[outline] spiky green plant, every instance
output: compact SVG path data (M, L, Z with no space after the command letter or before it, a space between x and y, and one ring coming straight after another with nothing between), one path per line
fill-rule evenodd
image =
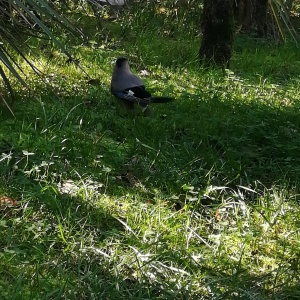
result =
M281 36L284 41L286 36L284 31L286 30L288 33L292 38L297 45L299 38L299 36L297 32L291 22L290 17L291 9L291 5L290 1L276 0L269 0L269 4L277 26Z
M37 74L41 74L32 62L27 54L31 49L27 41L29 37L35 37L39 39L50 39L56 47L62 51L72 60L72 56L66 49L63 43L56 36L53 30L54 26L58 26L68 32L80 36L80 31L75 27L60 13L53 6L50 6L49 1L39 0L27 0L23 1L17 0L1 0L0 5L0 74L7 89L8 89L10 97L13 97L13 90L7 73L11 73L24 86L26 86L26 80L23 76L23 69L20 60L21 57L32 69ZM9 107L4 96L0 94L3 102Z

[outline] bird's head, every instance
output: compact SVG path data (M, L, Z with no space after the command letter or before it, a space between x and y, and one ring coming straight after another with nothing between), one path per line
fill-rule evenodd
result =
M119 57L118 59L117 57L116 63L116 67L119 69L129 69L128 59L124 57Z

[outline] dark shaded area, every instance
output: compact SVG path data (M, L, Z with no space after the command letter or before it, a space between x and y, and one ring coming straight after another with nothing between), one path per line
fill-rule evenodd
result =
M233 39L234 33L233 4L233 0L206 0L204 2L202 22L202 29L203 33L201 46L199 52L200 60L206 65L217 65L229 68L229 65L232 52Z
M1 175L13 173L13 164L18 160L18 167L23 168L27 162L21 150L26 149L35 154L28 163L40 165L43 160L55 162L48 171L60 174L67 179L75 179L73 169L86 172L84 165L91 166L97 155L102 154L101 164L110 167L115 178L109 176L109 181L115 193L115 187L123 184L117 179L128 172L147 187L160 187L168 193L173 192L178 193L182 185L191 182L197 186L206 187L208 173L212 169L211 184L222 185L250 184L257 179L269 186L275 183L292 186L299 181L300 165L298 151L300 144L300 127L297 108L292 106L272 107L261 98L246 104L236 101L233 90L227 92L222 88L205 91L200 86L193 95L183 91L182 97L173 102L153 107L154 114L152 118L137 117L133 119L119 115L116 111L117 100L109 94L109 87L106 92L109 102L93 100L92 95L87 95L86 101L91 103L85 105L81 98L72 95L66 100L64 110L58 111L55 105L56 99L46 107L48 118L46 123L49 130L41 135L39 140L23 139L22 144L17 144L11 139L4 141L2 149L7 148L9 144L13 146L14 159L5 168L5 172ZM38 119L35 124L36 129L32 128L28 131L28 135L36 136L37 130L43 132L44 121ZM106 180L100 168L95 168L94 176L102 182ZM70 124L78 124L81 120L85 120L79 130L76 126L76 133L71 130ZM101 115L91 119L89 115L91 111L101 111ZM72 113L72 118L63 120L73 107L77 107ZM100 133L94 133L99 123L101 126ZM36 111L39 118L43 113ZM124 188L129 186L125 181ZM199 113L195 114L195 108ZM123 193L122 187L119 191Z
M234 1L234 5L235 19L242 32L246 32L248 33L253 32L259 37L266 37L268 33L267 19L268 5L268 0L238 0Z

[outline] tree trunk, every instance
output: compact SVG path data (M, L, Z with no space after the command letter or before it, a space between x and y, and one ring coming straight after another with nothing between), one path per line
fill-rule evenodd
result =
M253 32L259 37L263 37L267 35L267 18L268 4L268 0L235 0L235 18L239 27L242 31L249 32Z
M204 5L203 9L202 22L203 36L199 54L200 61L206 65L210 66L215 65L228 68L232 52L233 39L234 33L233 2L233 0L204 0Z

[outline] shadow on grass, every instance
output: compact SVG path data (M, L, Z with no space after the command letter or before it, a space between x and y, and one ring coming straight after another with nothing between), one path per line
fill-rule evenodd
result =
M149 118L137 117L133 118L119 115L116 109L115 99L106 92L100 90L98 95L86 95L85 100L91 101L87 105L76 95L69 94L68 98L61 100L62 106L57 107L57 100L53 99L42 108L33 104L27 105L31 115L26 118L28 123L19 141L19 135L13 135L8 139L10 143L17 146L20 152L25 149L36 154L37 160L53 161L56 163L49 169L70 176L68 169L75 169L82 173L96 174L103 183L108 179L113 189L119 185L130 186L130 178L124 178L124 174L131 175L147 187L161 188L170 192L178 192L183 184L191 184L205 187L208 183L219 186L241 184L247 186L257 180L268 186L275 184L293 186L299 181L300 163L298 152L300 145L300 126L297 107L271 105L263 99L255 99L248 103L235 99L236 95L224 86L202 91L202 87L196 88L194 94L184 91L174 102L163 105L153 106L154 116ZM20 105L15 113L21 114L24 108ZM68 168L64 168L64 161L72 162ZM47 119L43 120L42 109L45 109ZM107 167L112 170L107 174ZM9 123L4 129L10 128ZM29 136L35 136L34 140ZM125 192L121 188L120 193Z
M151 119L137 119L133 122L129 120L115 123L119 140L126 139L129 149L126 155L128 161L134 159L135 163L131 163L131 173L148 186L162 187L167 186L175 191L184 184L191 184L206 187L207 183L218 186L234 186L238 184L249 186L257 180L270 187L275 184L293 187L299 181L300 163L298 152L300 145L300 125L297 110L292 107L272 107L259 99L247 104L238 102L222 91L217 91L212 95L200 93L196 95L185 93L173 103L167 106L155 108L155 116Z
M212 299L250 299L258 295L261 299L274 299L297 295L297 276L291 273L289 282L277 287L273 277L264 275L260 278L251 274L245 266L228 262L228 258L220 259L213 266L199 263L186 269L186 250L158 249L154 260L138 265L138 255L129 246L139 247L140 238L126 235L123 228L100 198L60 196L52 184L39 182L14 170L11 174L8 166L2 174L7 193L24 199L21 208L1 218L1 285L6 288L2 293L3 299L11 299L11 295L25 299L40 298L61 298L88 299L92 297L131 299L153 298L172 299ZM289 108L276 109L261 103L239 104L227 97L217 94L183 94L181 99L167 106L156 107L154 118L119 118L111 112L111 118L95 115L74 134L74 128L69 125L79 120L86 112L86 108L72 113L69 124L65 123L57 130L51 132L52 124L48 124L48 134L45 141L52 141L51 145L46 143L40 133L44 128L31 130L32 125L28 124L22 128L23 147L38 154L36 160L49 159L53 153L59 154L59 160L66 155L79 172L90 173L96 172L88 162L102 149L105 156L101 158L104 165L112 168L116 174L109 174L108 195L123 196L125 188L116 190L117 183L112 180L125 165L125 161L133 156L138 159L132 163L132 173L147 186L164 188L168 191L178 191L183 183L192 183L196 186L206 186L208 172L213 169L209 184L223 185L249 183L257 179L266 184L298 182L299 123L296 112ZM100 120L104 128L110 126L109 139L87 139ZM74 149L72 153L61 153L61 139L56 144L54 136L70 140L68 147ZM182 267L183 272L160 265L171 258L175 256L177 265ZM126 140L125 155L114 139L122 142ZM64 176L68 175L57 162L53 165ZM117 259L118 253L114 253L116 244L124 261ZM89 165L90 169L84 168L80 169L80 165ZM30 141L23 138L27 135L31 136ZM28 167L33 168L33 163Z

